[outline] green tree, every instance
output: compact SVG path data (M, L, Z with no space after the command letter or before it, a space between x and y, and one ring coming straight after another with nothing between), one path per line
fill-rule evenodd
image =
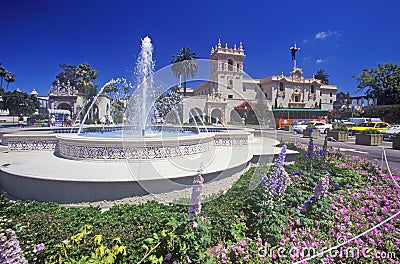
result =
M367 88L366 96L377 99L379 104L384 105L396 104L400 104L400 69L399 65L392 63L387 63L385 64L378 64L378 68L370 68L366 67L359 76L354 75L352 76L358 83L357 88L361 90Z
M13 73L9 72L7 72L4 77L4 79L7 83L7 89L8 91L9 84L16 81L16 77Z
M173 87L165 92L160 96L157 99L155 103L155 107L159 116L165 118L171 111L173 109L182 101L182 96L177 93L178 87Z
M111 107L109 111L115 123L122 123L123 121L123 114L125 110L125 107L121 99L124 99L122 93L124 93L124 91L125 87L120 87L116 85L106 85L108 86L104 87L103 92L108 94L110 96L111 100Z
M350 105L351 103L351 97L349 92L345 93L344 92L340 92L336 95L336 99L339 101L341 101L343 105Z
M269 118L269 114L268 116L269 111L268 106L267 99L266 95L262 89L260 83L259 85L256 89L256 96L257 102L255 106L254 107L254 112L256 116L258 123L259 124L264 125L268 122Z
M314 76L314 78L319 80L324 84L329 84L329 74L328 74L324 71L326 70L321 69L317 70L317 72Z
M187 90L186 83L187 79L189 76L194 77L198 70L198 65L196 61L197 58L198 60L198 56L189 48L183 47L178 53L173 56L172 65L172 70L174 74L178 77L183 76L184 82L184 96L186 96L186 88Z
M97 94L97 85L94 84L94 80L98 77L98 71L91 69L91 66L86 62L79 65L73 65L61 64L60 66L62 70L60 73L56 75L56 79L53 83L53 85L57 85L59 83L65 83L69 82L71 86L76 88L88 102L86 103L85 108L82 114L86 113L91 104L91 102Z
M94 87L95 86L93 82L98 76L98 72L95 70L91 69L91 67L86 61L78 66L77 67L75 74L76 82L77 80L76 86L79 91L85 94L90 94L90 92Z
M36 97L33 97L24 92L17 91L13 91L13 92L8 91L1 94L2 101L1 105L1 109L4 110L9 110L10 114L13 115L18 115L22 114L27 116L32 115L39 106L38 101Z
M76 65L73 65L61 64L60 67L62 70L60 73L56 75L56 79L52 84L55 86L59 83L57 82L67 84L68 80L70 84L70 85L74 87L76 87L76 72L78 69Z
M2 66L1 67L1 62L0 64L0 91L4 91L3 85L3 81L5 76L8 71Z

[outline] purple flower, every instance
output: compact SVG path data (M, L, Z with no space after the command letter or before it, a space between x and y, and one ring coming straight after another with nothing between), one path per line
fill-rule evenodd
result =
M40 245L39 243L33 251L35 253L36 253L43 250L45 246L44 243L40 243Z
M314 155L314 143L313 138L314 137L310 136L309 144L308 147L307 154L306 158L312 158Z
M301 173L301 171L294 171L294 173L293 171L291 175L294 176L302 174Z
M26 264L28 263L24 257L24 255L20 247L19 242L16 235L14 231L10 229L5 230L1 228L0 229L0 263L11 264Z
M199 172L194 178L190 203L189 209L188 211L190 220L193 221L195 220L195 216L201 212L201 211L202 189L204 180L201 173L201 169Z
M313 194L315 198L319 198L319 197L324 195L328 190L329 186L329 182L328 173L325 177L321 177L318 182L317 186L312 190L314 190L314 194Z
M240 244L241 247L243 247L247 245L246 241L242 240L241 240L239 244Z
M172 254L170 253L169 253L165 255L165 259L167 260L170 260L172 258Z
M329 177L329 182L332 186L334 190L339 189L339 185L335 184L331 176L329 174L328 179Z
M286 145L282 145L281 151L277 158L275 162L274 170L271 176L269 177L265 175L263 176L262 180L262 184L263 188L267 190L273 194L275 196L280 196L286 190L287 186L289 186L291 182L288 174L284 168L283 165L285 160L286 154L286 149L287 149Z

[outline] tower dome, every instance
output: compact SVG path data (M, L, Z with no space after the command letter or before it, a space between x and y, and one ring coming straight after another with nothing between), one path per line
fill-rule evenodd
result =
M33 89L30 94L30 95L34 96L38 96L38 92L34 89Z

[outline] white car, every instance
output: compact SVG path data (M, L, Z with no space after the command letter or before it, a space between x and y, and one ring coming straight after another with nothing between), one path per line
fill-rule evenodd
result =
M379 131L381 132L379 133L383 134L384 139L390 139L394 137L398 134L400 133L400 124L394 124L386 130Z
M309 124L313 124L321 133L326 133L330 130L332 129L332 124L326 124L323 122L311 122L308 124L302 124L296 125L293 127L293 131L294 131L297 133L303 133L303 130L306 129Z

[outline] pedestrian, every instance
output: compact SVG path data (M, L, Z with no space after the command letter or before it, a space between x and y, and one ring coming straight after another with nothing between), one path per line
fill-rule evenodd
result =
M24 119L23 115L21 114L19 117L18 121L20 129L21 128L23 127L23 123Z
M53 115L52 114L50 124L51 126L55 126L56 120L55 116Z

